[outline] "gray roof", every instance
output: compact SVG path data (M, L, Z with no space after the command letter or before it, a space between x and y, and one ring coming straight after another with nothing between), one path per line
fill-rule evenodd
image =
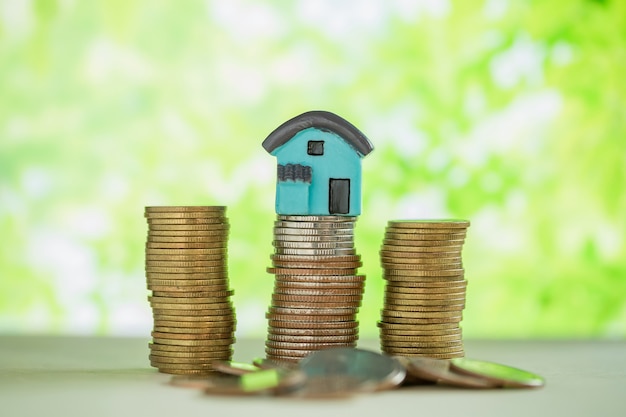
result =
M364 156L370 153L373 149L373 145L364 134L348 121L333 113L325 111L309 111L293 118L287 121L274 130L262 143L263 148L270 153L287 142L299 132L305 129L312 127L333 132L342 138L359 153Z

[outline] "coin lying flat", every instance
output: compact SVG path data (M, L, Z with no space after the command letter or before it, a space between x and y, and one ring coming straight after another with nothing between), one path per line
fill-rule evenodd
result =
M406 374L405 368L397 361L390 357L366 350L351 348L335 348L314 352L299 363L299 369L307 376L317 378L323 377L322 383L304 385L293 395L300 396L317 396L326 392L330 393L363 392L379 391L392 388L401 384Z
M503 387L528 388L535 388L542 387L545 383L544 378L533 373L501 364L464 358L457 358L452 360L450 366L451 370L460 374L468 375L476 378L480 378L489 383Z
M442 384L468 388L492 388L496 385L482 379L456 373L450 370L450 361L445 359L436 359L424 357L405 357L399 356L395 358L406 367L407 374L422 379Z
M434 228L432 229L445 228L464 229L468 228L470 224L468 220L452 219L422 219L418 220L394 220L388 221L388 226L396 228L408 228L412 229L427 228Z

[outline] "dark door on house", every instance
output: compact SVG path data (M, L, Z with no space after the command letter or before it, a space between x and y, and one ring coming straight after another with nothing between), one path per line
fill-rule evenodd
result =
M335 179L331 178L329 181L329 214L348 214L350 210L350 179Z

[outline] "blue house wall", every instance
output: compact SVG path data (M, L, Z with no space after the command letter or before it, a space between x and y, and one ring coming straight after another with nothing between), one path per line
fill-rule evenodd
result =
M298 164L311 167L311 178L310 183L301 180L291 181L284 181L278 180L276 192L276 213L287 215L329 215L330 179L350 179L349 211L341 215L356 216L361 213L361 161L362 155L339 136L333 132L312 127L300 131L284 144L273 150L271 154L275 156L279 165ZM309 141L324 141L324 155L311 155L307 153Z

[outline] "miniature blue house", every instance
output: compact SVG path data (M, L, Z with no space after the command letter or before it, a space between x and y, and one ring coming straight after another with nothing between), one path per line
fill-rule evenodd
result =
M346 120L332 113L323 111L312 111L300 115L284 123L272 132L262 143L265 150L277 158L276 213L283 215L334 215L357 216L361 211L361 159L373 150L373 146L363 133Z

